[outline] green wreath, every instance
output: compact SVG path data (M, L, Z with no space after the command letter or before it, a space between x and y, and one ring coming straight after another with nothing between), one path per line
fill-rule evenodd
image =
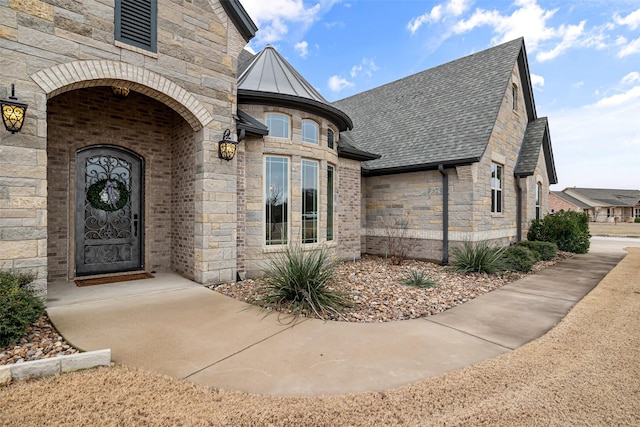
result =
M114 179L103 179L96 182L90 186L87 192L87 198L89 202L94 208L109 212L113 212L121 209L128 203L130 194L125 185L122 181Z

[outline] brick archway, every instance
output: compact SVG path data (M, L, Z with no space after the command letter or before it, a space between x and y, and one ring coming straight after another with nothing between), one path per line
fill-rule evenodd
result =
M71 90L97 86L109 86L126 84L132 90L144 94L161 102L170 107L184 118L196 132L206 126L214 119L200 101L186 90L170 80L156 73L137 66L116 61L102 60L86 60L57 65L35 73L31 77L47 95L47 99Z

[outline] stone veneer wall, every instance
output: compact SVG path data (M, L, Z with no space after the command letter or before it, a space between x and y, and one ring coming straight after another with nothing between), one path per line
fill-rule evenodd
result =
M64 93L50 100L48 110L48 204L49 208L48 229L49 281L73 278L74 240L75 154L79 148L95 145L112 145L126 148L144 157L145 181L144 207L145 211L145 265L148 270L164 270L171 264L172 194L172 165L173 123L184 122L176 113L164 105L143 95L132 93L126 100L115 100L109 88L88 88ZM110 115L103 114L107 110L111 111Z
M244 152L244 184L238 187L240 192L244 186L245 207L238 209L238 235L244 237L238 239L239 266L244 262L246 275L252 277L262 275L269 254L285 250L283 245L266 246L264 226L264 158L268 155L288 157L290 169L290 198L289 237L292 244L299 244L301 237L301 163L303 159L315 160L319 162L319 228L317 244L304 244L303 248L312 249L322 246L328 248L333 255L341 256L348 251L348 257L352 257L353 242L341 240L350 224L343 224L340 220L340 214L344 215L346 211L341 211L344 197L346 209L354 203L344 191L354 191L359 194L359 187L353 179L355 173L360 176L359 163L344 162L338 159L336 145L331 150L327 146L327 129L332 126L335 136L339 135L337 129L324 118L300 111L285 108L243 104L239 108L264 123L266 112L281 113L290 116L291 134L290 139L275 138L267 136L263 138L250 137L241 143ZM333 241L326 242L327 197L326 192L327 168L328 163L336 167L336 186L335 237ZM301 129L302 119L311 119L319 124L320 136L319 145L302 142ZM342 190L343 174L352 189ZM355 215L354 233L358 233L359 218ZM239 183L243 180L243 175L239 173ZM343 243L347 245L343 251Z
M195 178L194 235L194 280L212 283L232 277L235 269L235 242L230 242L234 237L235 221L235 165L226 165L217 158L217 143L225 129L234 127L232 116L236 108L237 58L246 43L224 11L219 1L191 2L158 1L158 25L157 52L149 52L114 40L114 2L85 4L87 3L52 0L0 1L0 98L8 97L8 83L15 83L17 97L30 105L22 132L12 135L2 130L0 136L0 269L25 269L38 273L36 285L45 291L47 274L47 145L48 141L47 100L67 91L86 87L124 85L170 106L191 126L194 140ZM230 216L218 216L218 209L232 212ZM220 233L221 221L227 231ZM54 258L51 265L58 263L60 259Z

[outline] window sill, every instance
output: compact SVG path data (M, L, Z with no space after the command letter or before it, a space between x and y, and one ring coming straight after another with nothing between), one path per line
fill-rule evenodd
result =
M157 59L158 58L158 54L147 50L130 45L117 40L115 40L114 43L115 46L121 48L135 52L153 58Z

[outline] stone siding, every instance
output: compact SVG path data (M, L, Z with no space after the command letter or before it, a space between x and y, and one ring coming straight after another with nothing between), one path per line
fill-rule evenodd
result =
M354 179L360 175L359 162L349 162L338 158L336 149L328 149L327 144L327 130L330 126L337 137L338 133L335 126L322 117L291 109L258 105L240 105L241 110L264 123L266 113L271 112L286 114L290 119L290 139L285 139L266 136L262 138L250 137L243 141L245 165L244 176L245 199L244 218L238 218L239 235L244 235L244 247L238 249L238 253L244 254L238 263L244 263L247 277L254 277L262 274L267 260L272 253L283 252L285 245L265 245L265 231L264 168L265 156L281 156L289 159L289 241L292 245L301 244L302 221L301 164L303 159L319 161L319 177L318 216L319 226L317 243L302 245L304 249L314 249L323 246L329 249L333 255L352 257L355 249L358 257L359 223L357 194L359 194L359 180ZM336 169L336 187L334 241L326 242L327 203L327 165L333 165ZM302 142L302 119L314 120L319 126L319 144ZM354 222L343 224L340 219L350 207L354 206ZM344 193L342 188L343 182L356 192L353 197ZM350 224L354 224L353 229L347 232ZM242 208L237 211L242 215Z
M50 278L61 277L60 261L71 254L59 242L47 246L47 235L69 239L59 228L47 231L47 216L63 214L47 204L47 187L54 188L58 181L47 182L47 157L58 159L60 146L47 155L49 141L47 115L49 103L65 93L91 87L122 85L156 100L174 110L188 123L187 127L180 125L173 135L182 147L165 146L166 159L191 157L195 162L193 183L171 187L171 174L181 175L185 170L172 170L169 162L164 169L150 169L154 164L147 163L147 174L168 177L166 191L158 196L166 196L166 213L171 211L169 204L184 196L171 195L177 191L194 192L193 214L184 210L185 218L194 217L193 234L184 223L178 228L193 236L172 235L163 224L162 248L146 248L157 252L149 259L164 260L157 265L172 266L202 283L224 282L235 275L236 175L235 160L229 164L217 158L217 144L226 128L234 129L232 115L236 111L237 57L246 43L217 0L206 2L188 2L158 1L157 52L150 52L114 40L114 2L85 4L65 1L9 1L0 2L0 82L0 98L8 97L7 82L16 83L16 97L29 105L23 131L14 135L1 131L0 137L0 269L28 269L38 272L38 286L45 289L47 274L47 247L53 256L50 262L54 272ZM172 260L160 253L179 253L176 247L183 238L197 247L192 255L185 253ZM53 225L69 220L66 212L63 218L48 218ZM154 205L151 210L165 209Z

